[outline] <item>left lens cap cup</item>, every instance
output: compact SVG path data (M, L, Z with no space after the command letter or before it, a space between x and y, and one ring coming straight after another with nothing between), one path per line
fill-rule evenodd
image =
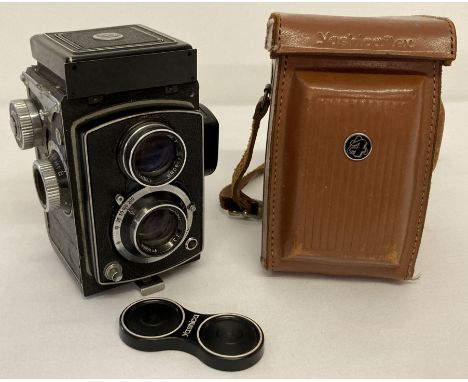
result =
M172 300L157 298L159 299L146 299L138 301L128 306L122 313L120 317L120 335L123 341L128 345L136 349L150 351L159 350L153 346L158 343L153 340L163 339L170 336L176 332L182 325L185 319L185 310L178 304Z

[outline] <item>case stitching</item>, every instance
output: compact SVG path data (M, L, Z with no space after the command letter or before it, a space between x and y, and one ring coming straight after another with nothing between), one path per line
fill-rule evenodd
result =
M410 261L405 278L408 279L410 275L412 269L414 269L414 265L416 258L416 252L418 240L420 238L420 234L422 219L423 209L425 198L427 185L427 181L429 170L430 155L431 151L433 130L434 126L434 120L436 101L436 64L437 63L433 62L433 89L432 100L431 121L427 147L426 154L426 160L424 177L423 182L423 188L421 193L420 206L417 226L415 239L413 244L413 248Z
M284 63L281 85L281 92L279 104L279 112L278 116L276 137L275 141L274 162L273 190L272 201L272 221L271 242L274 243L275 240L275 225L276 213L275 209L276 199L277 175L278 152L280 132L280 128L282 112L283 99L284 87L286 75L288 56L285 56ZM274 244L272 244L271 250L272 266L273 270L275 266L275 261Z
M273 175L273 179L272 212L272 220L271 239L270 243L271 247L271 269L274 270L275 266L275 252L274 248L275 234L275 223L276 213L275 209L276 199L277 173L277 166L278 150L279 142L280 126L282 111L283 100L284 86L286 75L287 66L288 60L288 54L284 58L283 71L281 83L280 85L281 89L277 124L275 141L275 145L273 165L274 171ZM281 38L281 17L279 17L279 31L278 40L280 46Z
M432 16L426 16L424 15L423 17L431 18L445 21L448 24L450 32L451 48L450 55L453 57L455 54L455 37L454 26L450 19L442 17Z
M445 19L449 25L450 32L451 36L451 56L453 57L455 53L453 52L455 51L454 46L455 40L454 42L454 37L453 24L447 19Z
M450 53L452 57L454 56L455 52L455 41L453 24L448 18L438 17L434 17L441 20L444 20L448 25L450 32L451 47L451 51Z
M282 15L278 14L279 27L278 32L278 49L277 49L278 51L281 47L281 41L282 25L281 16Z

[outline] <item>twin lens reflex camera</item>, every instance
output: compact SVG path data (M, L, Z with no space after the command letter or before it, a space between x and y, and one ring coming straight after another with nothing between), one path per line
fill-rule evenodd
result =
M27 98L10 102L10 116L11 128L21 149L35 148L37 158L33 164L33 176L40 203L44 209L48 234L53 247L80 283L84 296L131 281L150 282L155 275L199 258L203 245L203 211L204 177L216 169L218 154L218 122L211 112L199 102L197 75L197 51L186 43L140 25L128 25L118 27L37 35L31 38L32 55L38 62L22 73L21 78L27 89Z

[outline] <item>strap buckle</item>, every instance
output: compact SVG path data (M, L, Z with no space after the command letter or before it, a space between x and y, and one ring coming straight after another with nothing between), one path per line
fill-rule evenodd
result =
M263 208L259 207L257 213L258 214L252 214L247 212L246 210L242 211L228 210L228 214L230 217L243 219L250 220L261 220L262 218L262 209Z
M264 89L264 93L262 97L260 98L259 102L259 106L260 110L264 110L269 107L270 101L271 88L271 84L267 84Z

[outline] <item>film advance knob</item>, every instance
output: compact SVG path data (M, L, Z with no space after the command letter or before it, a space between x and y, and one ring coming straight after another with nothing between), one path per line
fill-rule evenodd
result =
M49 212L60 207L61 203L60 187L56 172L52 163L49 159L40 159L33 162L33 175L37 193L41 204L45 211L45 212Z
M10 109L10 125L18 146L23 150L32 148L40 144L42 140L42 124L39 112L33 102L29 99L22 99L20 100L14 100L10 102L9 111Z

